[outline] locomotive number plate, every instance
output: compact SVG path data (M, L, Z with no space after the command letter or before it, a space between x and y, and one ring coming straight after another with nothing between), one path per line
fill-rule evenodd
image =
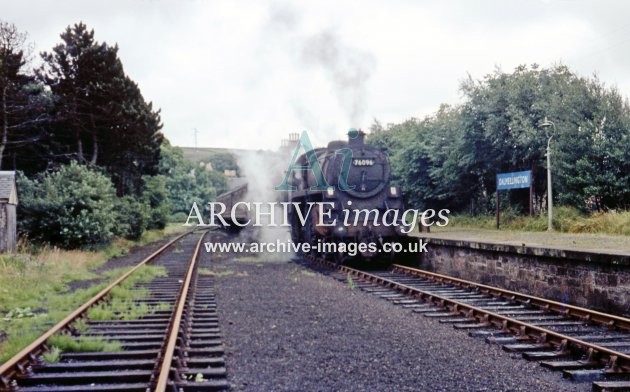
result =
M374 164L374 160L372 159L353 159L352 164L355 166L373 166Z

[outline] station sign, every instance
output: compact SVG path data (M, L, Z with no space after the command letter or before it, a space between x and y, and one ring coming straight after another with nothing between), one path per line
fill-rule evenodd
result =
M513 189L529 188L529 215L533 217L533 186L531 170L524 171L505 173L496 173L496 226L498 230L500 226L500 202L499 191Z
M530 188L531 182L531 170L527 170L529 171L525 171L506 173L497 173L497 190L519 189L522 188Z

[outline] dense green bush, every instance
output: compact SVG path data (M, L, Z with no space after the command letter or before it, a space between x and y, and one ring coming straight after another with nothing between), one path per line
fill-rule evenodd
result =
M149 208L149 219L147 227L149 229L162 229L166 226L171 210L171 208L168 202L168 195L166 187L166 178L160 174L156 176L143 176L144 184L143 198L145 203Z
M75 162L62 166L55 172L42 173L31 179L19 174L18 183L20 198L18 231L35 242L45 243L66 248L91 248L108 244L115 235L134 240L140 238L146 229L163 229L169 221L184 223L192 201L202 205L216 196L217 189L224 190L226 181L220 173L198 169L184 159L179 149L167 147L165 151L163 174L143 177L143 186L137 196L117 197L111 179L102 173Z
M147 227L149 222L149 208L143 201L139 201L130 196L121 197L117 202L117 209L118 219L115 234L131 240L136 240L140 238Z
M37 241L45 242L65 248L95 247L107 244L113 237L117 216L115 206L115 191L111 181L107 176L73 162L68 165L61 166L57 172L41 174L32 181L22 175L18 177L20 193L19 216L19 232L27 233L30 238Z
M171 215L168 220L170 224L171 223L181 224L185 223L188 217L188 214L183 212L178 212L176 213Z

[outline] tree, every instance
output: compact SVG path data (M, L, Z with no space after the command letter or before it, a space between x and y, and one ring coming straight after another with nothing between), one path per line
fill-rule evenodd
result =
M627 169L628 162L623 160L623 150L617 145L628 138L630 126L628 119L630 108L614 89L607 88L596 78L579 77L563 65L545 69L535 66L519 66L511 75L498 70L480 82L468 81L461 87L468 100L463 104L465 114L464 137L468 146L475 146L471 152L473 161L480 165L480 182L485 190L494 190L496 172L532 169L534 174L536 199L540 209L545 205L546 186L545 151L548 131L555 132L552 141L552 162L554 177L554 194L560 203L584 209L590 206L598 209L619 208L628 205L628 187L630 180ZM545 130L539 126L545 116L554 120L555 128ZM526 206L526 193L521 191L520 196L513 194L512 201ZM601 201L594 204L588 200Z
M554 196L557 202L582 209L592 208L597 209L626 208L630 205L630 105L615 89L608 88L597 79L578 76L562 65L544 69L535 65L519 66L511 74L498 70L479 81L469 78L461 84L464 102L456 107L442 106L439 111L423 120L411 119L400 124L374 125L368 141L378 146L387 148L390 154L395 179L403 185L411 201L418 206L485 212L493 208L497 173L532 169L536 204L541 211L546 203L546 165L545 150L549 131L554 132L552 140L552 162L554 177ZM527 210L528 191L514 191L503 195L514 209ZM554 120L555 128L546 130L539 126L546 116Z
M214 170L220 173L224 173L225 170L234 170L238 171L238 166L235 158L233 154L229 152L216 152L209 160Z
M158 110L154 112L152 103L145 101L136 83L126 76L118 93L117 104L111 104L107 116L115 116L118 120L117 124L113 125L102 144L104 153L99 163L108 170L111 175L119 194L138 193L142 190L142 176L158 174L161 148L160 147L164 139L160 130L162 126Z
M18 158L32 157L41 153L35 145L42 138L44 133L41 126L47 117L48 101L42 85L38 83L32 76L26 74L25 69L27 62L26 43L27 35L18 31L15 25L0 20L0 168L7 168L7 158L12 158L13 167L16 168ZM29 169L31 165L27 161L25 169ZM21 153L19 157L17 153L19 148Z
M156 174L159 161L159 147L163 138L160 132L162 125L158 111L153 110L152 104L145 101L136 83L124 74L122 63L118 57L118 47L98 42L94 39L94 30L88 30L85 24L79 23L67 28L61 36L62 42L53 48L52 53L41 53L45 64L38 72L41 79L50 87L55 99L56 129L55 147L57 156L61 161L76 160L81 163L104 167L111 175L119 195L138 193L142 188L142 176Z

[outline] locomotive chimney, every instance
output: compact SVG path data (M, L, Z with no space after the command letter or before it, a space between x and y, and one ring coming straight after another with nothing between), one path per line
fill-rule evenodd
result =
M284 152L289 152L293 150L299 141L300 134L298 133L289 133L288 138L284 139L281 140L281 143L280 150Z
M348 133L348 141L350 147L357 146L363 146L364 144L365 135L366 135L363 131L355 129L356 128L351 128Z

